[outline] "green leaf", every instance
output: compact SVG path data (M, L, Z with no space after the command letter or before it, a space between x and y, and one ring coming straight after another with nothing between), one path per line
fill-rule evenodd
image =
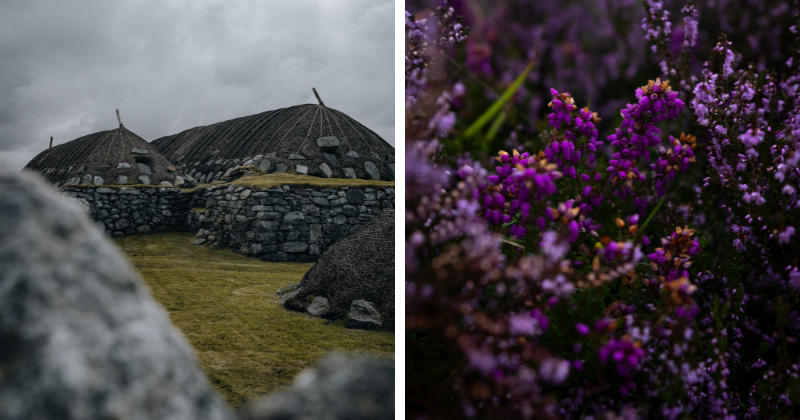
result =
M499 129L505 121L507 115L505 111L503 111L495 118L486 135L486 139L489 141L493 140L497 133Z
M479 117L465 130L464 135L466 137L470 137L476 135L485 125L491 121L494 117L513 96L522 84L535 63L530 62L523 72L506 91L502 94L500 98L496 101Z

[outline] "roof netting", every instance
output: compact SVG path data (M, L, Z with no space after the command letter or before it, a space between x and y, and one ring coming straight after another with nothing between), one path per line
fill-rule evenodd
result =
M336 136L341 144L337 148L342 154L353 150L360 155L367 155L373 153L385 159L389 156L394 156L394 148L374 132L340 111L322 105L304 104L234 119L206 126L192 128L179 133L154 140L151 144L168 159L175 163L203 162L209 159L240 159L273 153L280 157L287 157L291 154L299 154L309 159L322 161L323 152L316 142L318 138Z

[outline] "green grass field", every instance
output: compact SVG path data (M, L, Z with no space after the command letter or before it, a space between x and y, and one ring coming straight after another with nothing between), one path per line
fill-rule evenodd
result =
M305 263L266 263L225 250L213 250L192 244L195 235L188 233L158 233L114 238L115 242L127 256L146 284L154 297L168 312L174 324L181 330L195 350L196 355L210 382L235 410L254 398L288 386L300 371L312 365L328 352L341 351L379 357L394 357L394 333L344 329L341 322L335 323L284 309L280 304L277 289L300 280L313 264Z

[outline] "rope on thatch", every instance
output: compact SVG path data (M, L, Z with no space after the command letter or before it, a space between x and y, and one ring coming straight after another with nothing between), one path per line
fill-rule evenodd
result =
M302 117L310 111L310 108L303 113L300 118L296 119L294 124L293 125L284 135L273 150L275 153L279 150L280 143L281 144L286 137L292 130L296 126L298 122L302 120Z
M312 130L314 123L315 120L320 108L318 107L316 112L315 113L313 118L311 124L309 124L309 129L306 135L295 153L300 154L302 149L302 147L307 140Z
M347 137L345 135L343 130L339 124L338 120L335 117L334 120L336 122L337 126L340 130L342 137L350 150L354 150L350 144Z
M312 90L319 102L320 107L321 106L324 106L324 103L322 101L315 88L312 87Z

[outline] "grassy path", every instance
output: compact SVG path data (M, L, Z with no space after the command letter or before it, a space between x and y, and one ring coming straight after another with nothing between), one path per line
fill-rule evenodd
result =
M127 256L146 283L155 299L167 310L173 322L184 334L195 350L200 363L212 385L236 410L249 400L290 385L295 375L330 352L338 350L394 358L394 334L390 332L376 332L345 329L342 325L287 310L280 305L276 290L285 285L298 282L313 264L303 263L269 263L242 256L227 250L212 250L192 245L193 235L189 233L159 233L115 238L115 242Z

